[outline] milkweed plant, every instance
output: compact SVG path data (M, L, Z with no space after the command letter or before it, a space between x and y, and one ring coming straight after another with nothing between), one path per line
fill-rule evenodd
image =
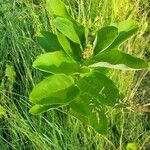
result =
M121 51L120 45L138 31L139 27L137 22L133 20L128 20L100 28L97 32L94 38L94 42L89 46L88 35L89 37L89 29L79 23L70 16L64 3L60 0L48 0L46 5L49 12L53 17L53 24L56 30L55 34L48 31L41 31L41 35L37 37L38 42L45 51L45 53L38 56L33 63L33 67L42 71L49 73L49 76L45 78L33 88L29 98L31 102L35 104L30 110L30 114L38 114L53 109L58 109L63 106L68 107L67 113L73 116L85 124L95 129L98 133L105 134L107 131L107 121L106 110L111 107L114 107L118 103L122 96L114 82L107 76L105 68L110 68L122 70L134 70L149 69L149 64L145 60L132 56Z

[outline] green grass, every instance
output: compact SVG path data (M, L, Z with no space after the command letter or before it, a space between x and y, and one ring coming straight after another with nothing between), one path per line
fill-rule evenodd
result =
M36 0L0 0L0 104L6 109L7 113L4 117L0 119L0 150L6 150L10 149L17 150L96 150L122 150L126 149L126 145L131 142L137 143L139 150L144 149L144 146L148 143L150 138L147 119L149 115L148 113L135 112L131 110L115 109L113 108L107 113L110 118L109 127L109 133L105 136L99 135L94 131L72 117L62 113L57 110L52 110L39 116L33 116L27 112L31 105L28 99L28 95L35 84L39 82L42 77L42 73L32 68L32 63L35 57L43 51L36 42L36 34L42 30L52 30L51 18L45 9L44 5L44 1ZM137 0L137 1L125 0L125 4L118 0L85 0L63 0L67 4L71 14L80 22L89 27L93 33L101 27L115 21L121 21L130 18L138 20L140 24L140 29L137 35L125 43L123 47L127 52L132 53L138 56L149 59L149 55L150 51L149 46L149 26L150 21L148 17L150 8L150 4L149 0ZM149 86L145 83L149 80L147 72L141 71L139 73L129 72L112 71L110 75L118 85L119 89L128 96L123 101L130 104L135 103L141 103L142 98L142 104L149 103L143 92L146 90L146 94L149 90Z

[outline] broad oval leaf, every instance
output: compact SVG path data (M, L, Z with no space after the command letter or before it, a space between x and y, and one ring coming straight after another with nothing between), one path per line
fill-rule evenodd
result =
M108 47L108 49L112 49L117 48L124 42L129 38L135 33L138 31L139 27L139 26L138 22L137 22L133 20L125 20L127 21L123 21L117 24L112 24L118 28L119 34L112 44Z
M55 109L61 106L62 105L57 104L51 105L39 105L37 104L33 106L29 111L29 113L34 114L32 115L37 115L45 112L51 109Z
M104 50L108 48L113 42L118 35L118 29L116 27L112 26L106 26L108 27L104 27L100 29L97 33L96 38L94 43L95 45L94 51L94 55L95 55Z
M31 101L36 104L45 105L61 104L65 104L71 101L77 97L79 93L79 90L77 86L76 87L74 81L72 77L68 76L61 74L63 75L53 75L46 78L38 84L35 86L30 95L30 101Z
M63 51L57 51L55 52L51 52L43 54L37 57L38 58L34 61L33 66L34 67L41 70L52 73L57 74L63 73L66 74L71 74L75 73L80 72L80 70L81 68L79 63L75 62L72 58L67 56Z
M50 32L46 31L42 31L40 36L37 37L37 40L39 44L40 44L42 48L48 52L57 51L61 49L62 49L62 47L59 42L56 35Z
M65 18L59 17L58 17L54 19L53 22L56 28L67 37L74 42L80 44L81 46L80 40L75 28L74 27L74 23L69 20Z
M59 16L72 20L71 16L69 15L65 5L61 0L46 0L46 5L47 9L49 12L51 14L55 16Z
M98 55L94 57L88 62L90 65L89 67L95 68L96 67L103 67L116 69L127 70L134 70L147 69L149 68L149 64L144 60L130 55L114 49L115 50L108 50L98 54Z
M115 103L119 100L120 96L119 92L117 88L113 82L112 80L111 80L107 77L96 70L86 74L84 74L82 78L78 80L77 84L80 89L81 92L86 94L90 96L92 98L96 99L99 104L103 105L114 106Z

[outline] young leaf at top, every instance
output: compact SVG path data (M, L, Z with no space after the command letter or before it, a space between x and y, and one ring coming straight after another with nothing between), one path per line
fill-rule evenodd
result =
M59 17L63 17L65 20L65 18L71 21L72 21L72 22L74 25L74 27L79 37L82 42L81 44L83 47L84 49L86 39L87 29L72 18L69 14L64 3L60 0L47 0L47 1L46 5L48 10L50 13L51 14L54 16Z
M139 28L139 24L135 21L131 20L125 20L127 21L123 21L117 24L112 24L117 27L119 31L119 35L118 36L114 41L108 48L109 49L114 49L118 48L121 44L131 37L133 34L137 32Z
M82 93L84 93L91 97L92 98L96 99L99 103L99 104L104 105L112 106L117 102L120 97L119 92L117 88L113 82L113 81L108 78L107 77L96 70L89 73L85 74L78 80L77 84Z
M115 50L107 50L101 53L100 53L94 57L90 60L86 62L89 66L90 67L94 68L97 67L103 67L116 69L127 70L134 70L147 69L149 68L149 64L144 60L130 55L114 49Z
M67 37L74 42L79 44L80 45L81 45L79 37L74 27L73 21L72 23L70 20L69 20L65 18L59 17L58 17L54 19L53 22L56 28L63 34Z
M46 0L46 5L47 9L49 12L51 14L55 16L59 16L72 20L71 16L69 15L66 7L64 3L60 0Z
M42 31L40 36L37 37L38 44L39 43L42 47L43 49L44 47L45 51L50 52L54 51L58 51L58 50L62 49L61 45L60 45L56 35L50 32L44 31Z
M49 72L54 74L58 74L62 73L67 74L71 74L75 73L80 72L81 67L79 63L75 62L72 58L68 56L62 51L57 51L55 52L51 52L43 54L37 57L38 58L34 61L33 66L34 67L38 69L42 70L46 72Z
M106 26L108 27L104 27L100 29L97 33L95 42L93 43L95 43L94 54L95 55L104 50L108 48L113 42L118 35L118 29L116 27L112 26Z
M62 105L68 103L77 97L79 93L79 89L75 85L74 81L72 77L61 74L57 75L52 75L46 78L38 84L35 86L30 95L30 101L36 104L45 105L62 104Z

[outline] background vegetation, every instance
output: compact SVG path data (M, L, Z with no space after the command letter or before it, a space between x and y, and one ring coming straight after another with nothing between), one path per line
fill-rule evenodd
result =
M0 119L0 149L3 150L54 150L125 150L128 143L136 143L138 150L143 150L150 144L150 117L149 110L150 94L149 90L150 80L150 75L149 71L131 72L110 71L110 75L117 84L121 91L127 95L124 101L129 106L128 109L117 109L113 108L108 112L108 116L110 116L109 129L108 134L105 136L98 134L90 128L84 125L72 117L55 110L50 111L39 116L33 116L28 113L30 106L28 99L29 94L34 85L40 81L42 74L31 67L34 59L42 50L36 42L36 35L42 30L52 30L51 18L44 7L45 0L0 0ZM148 60L150 59L150 7L150 0L90 0L63 0L67 4L69 10L73 17L83 24L90 27L93 34L97 30L104 25L108 25L112 22L118 22L130 18L137 20L140 24L140 29L137 35L125 43L123 47L127 52L144 58Z

